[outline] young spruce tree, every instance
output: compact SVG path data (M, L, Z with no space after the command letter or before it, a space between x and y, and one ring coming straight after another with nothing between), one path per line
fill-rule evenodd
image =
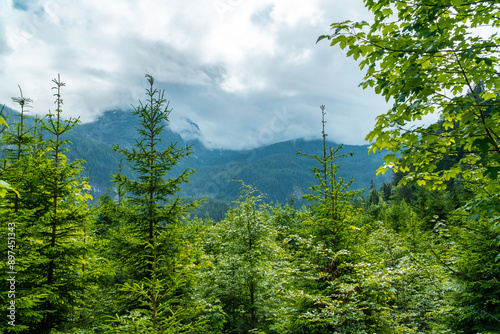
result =
M193 326L192 320L197 307L186 306L186 291L189 287L189 279L185 268L189 261L183 253L183 247L181 219L185 214L195 208L197 203L185 204L178 194L182 186L195 171L187 169L172 178L166 177L181 160L191 153L191 146L179 147L173 142L162 149L162 135L168 123L171 110L163 92L154 88L154 77L146 75L150 87L146 89L147 101L134 108L133 115L139 116L139 125L137 129L139 136L133 148L124 148L116 145L112 148L124 156L136 178L120 175L113 177L118 187L124 190L132 208L126 223L117 235L117 242L122 242L121 273L123 284L121 289L125 298L123 314L128 314L115 319L120 328L134 328L137 332L158 333L167 333L182 332ZM184 324L178 324L181 318Z
M355 259L354 243L359 236L359 229L353 225L353 217L356 211L352 204L353 198L361 192L348 189L354 180L346 181L344 177L339 175L340 165L336 164L334 160L349 155L337 153L342 149L342 145L334 148L328 146L326 140L327 135L325 131L325 107L321 105L322 117L322 123L323 151L321 156L316 155L302 154L313 159L320 166L311 168L319 184L311 186L313 193L302 196L312 203L310 217L305 221L309 226L309 236L291 236L288 241L289 245L301 245L295 249L297 261L296 266L300 269L293 272L290 281L295 280L295 284L288 293L288 297L295 302L296 310L289 314L291 323L290 327L297 331L307 331L307 333L353 333L362 328L362 312L356 299L356 285L352 283L353 263ZM304 248L310 251L304 252Z
M77 124L77 119L62 120L62 107L61 88L65 85L59 78L53 80L57 107L54 114L49 112L45 120L36 119L34 123L27 124L23 109L32 101L22 96L13 100L21 106L20 122L12 125L13 130L5 135L4 142L10 145L2 164L1 176L15 187L19 195L7 197L2 216L4 223L15 224L16 246L16 326L4 328L0 324L0 331L5 332L47 333L67 329L77 312L76 301L83 290L82 265L85 249L83 239L83 228L88 215L87 200L91 197L85 193L90 188L84 179L80 177L82 161L69 162L64 154L65 150L63 135ZM40 138L40 126L47 135L46 139Z

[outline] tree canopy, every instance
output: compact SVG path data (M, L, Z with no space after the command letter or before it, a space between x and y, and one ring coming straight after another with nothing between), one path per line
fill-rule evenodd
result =
M499 104L500 78L498 73L500 38L497 33L500 26L500 7L497 1L449 0L402 1L388 0L375 1L365 0L365 5L373 13L373 23L345 21L331 24L333 34L320 36L318 40L329 39L332 44L348 50L346 55L358 60L361 69L367 69L364 80L360 85L364 89L371 87L393 104L391 108L377 117L375 127L365 138L372 143L370 151L385 150L389 151L379 172L389 168L407 173L400 182L414 181L431 189L444 188L450 180L458 178L466 182L475 189L477 197L468 208L490 216L494 221L498 221L498 198L500 162L500 123ZM422 119L429 114L439 114L441 121L430 125L422 125Z

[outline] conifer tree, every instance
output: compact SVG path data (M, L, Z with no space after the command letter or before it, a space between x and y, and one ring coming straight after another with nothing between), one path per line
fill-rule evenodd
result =
M315 174L318 184L311 186L313 193L302 196L312 202L310 218L305 221L309 226L309 232L313 235L305 236L292 236L287 243L300 245L296 253L301 255L294 265L299 268L291 278L294 283L287 295L291 299L296 299L296 309L291 317L292 321L291 327L297 330L306 330L311 333L329 333L333 332L346 333L356 332L363 326L355 289L352 277L355 254L353 245L359 235L359 228L353 225L353 217L355 213L352 203L353 198L361 192L349 190L353 180L347 181L337 173L341 165L335 164L335 159L348 156L353 154L338 154L343 145L333 148L328 146L326 141L327 135L325 131L325 106L321 106L322 120L323 156L301 154L313 159L319 166L311 168ZM304 247L311 250L302 254ZM303 271L308 272L304 276Z
M343 157L352 156L352 153L348 154L340 154L339 151L343 148L342 144L334 148L327 145L325 127L326 122L324 118L326 114L324 105L321 105L322 117L323 156L298 153L311 158L320 166L311 168L318 182L319 183L310 187L314 194L307 194L302 197L312 202L312 206L313 212L316 216L314 229L317 237L323 239L326 246L332 249L337 250L344 248L345 232L348 226L347 222L349 217L353 210L351 203L352 199L362 192L358 191L349 190L354 180L346 181L344 177L339 175L338 171L341 165L335 163L335 160Z
M224 220L208 228L203 236L206 258L210 264L200 273L205 289L205 294L210 299L220 301L222 309L227 316L224 333L268 332L274 321L273 314L279 306L279 301L274 298L275 291L279 288L279 281L284 278L282 267L286 257L278 242L278 231L271 218L271 207L263 202L264 195L254 195L257 191L250 186L243 184L241 198L233 203L234 207L228 211Z
M0 179L0 198L4 198L9 190L14 190L10 185L10 184ZM4 118L2 116L5 106L6 105L3 105L1 110L0 111L0 135L2 135L7 128L8 130L8 124ZM18 192L16 196L19 196ZM1 141L0 144L1 146Z
M28 126L25 122L27 118L25 112L31 107L32 99L23 96L22 88L19 85L20 97L13 97L12 100L20 106L19 122L14 123L14 128L10 131L6 132L3 140L5 145L5 154L2 165L3 165L2 172L12 185L19 185L25 180L26 172L26 166L21 166L24 161L20 158L26 154L26 148L32 141L33 137ZM19 209L19 194L13 193L15 209L16 213Z
M74 161L70 164L64 154L64 146L69 141L61 139L63 135L78 124L79 119L71 119L63 120L61 115L63 102L60 89L66 85L58 78L53 80L57 107L54 113L48 112L47 121L42 121L42 128L51 135L47 140L46 152L48 161L42 173L44 177L44 187L50 194L50 208L46 213L43 222L48 228L44 234L48 244L47 250L41 253L46 256L48 261L46 269L46 285L51 294L55 293L69 297L74 293L73 289L82 289L74 285L78 280L74 281L68 285L65 275L74 276L81 266L76 266L76 262L80 262L83 255L83 228L85 219L89 215L86 211L85 202L91 196L85 194L85 189L91 189L79 176L82 169L82 161ZM47 310L44 316L44 330L50 330L55 324L56 318L53 313L54 309L67 308L61 303L48 299L46 303ZM80 243L72 242L73 237L79 238Z
M129 177L120 174L113 176L118 189L125 191L127 201L131 207L128 218L117 237L116 242L122 244L121 259L123 268L121 275L123 280L122 291L135 296L129 299L124 295L127 311L133 310L128 319L135 319L133 314L146 314L149 321L145 328L153 332L163 333L167 324L175 323L178 317L185 319L197 312L196 307L178 306L179 302L184 296L189 281L183 268L188 260L182 252L183 248L181 217L196 207L197 203L185 204L178 194L182 186L195 171L187 169L172 177L173 169L180 161L191 153L191 146L179 147L174 142L162 148L162 135L168 123L170 114L169 103L165 98L165 91L154 88L154 77L146 75L149 85L146 90L147 102L134 107L133 114L139 117L138 138L133 148L124 148L116 145L112 148L124 156L136 178ZM166 308L179 310L174 314L159 311ZM119 316L117 321L124 326L128 322ZM186 331L191 322L187 321L184 328ZM158 295L159 291L167 293Z
M191 146L179 147L174 143L170 143L166 148L161 149L162 135L167 125L170 112L169 103L165 98L165 92L157 90L154 86L154 78L149 75L145 75L151 87L146 90L147 100L146 104L141 103L134 110L133 114L139 116L139 126L137 130L140 137L132 149L125 148L115 145L112 149L123 155L130 166L137 179L121 175L115 178L117 186L126 191L127 195L135 209L135 216L130 218L131 231L141 240L141 247L147 244L152 244L156 236L163 230L174 230L178 224L182 215L194 208L195 204L185 205L182 199L177 195L184 183L188 182L188 177L195 172L187 169L175 177L167 178L167 174L184 158L191 154ZM150 251L149 260L154 255Z
M69 162L64 154L66 141L61 136L75 126L78 120L62 120L62 107L61 88L65 85L59 79L53 79L57 106L54 114L49 112L46 120L36 120L34 126L26 125L23 111L20 122L13 126L14 131L5 137L12 147L4 159L2 173L18 190L20 196L9 198L4 210L5 223L16 224L16 268L18 276L16 283L17 292L16 305L18 312L16 326L7 329L16 332L47 333L62 326L66 326L76 310L75 297L83 290L82 267L84 253L83 228L88 215L86 203L91 196L85 193L90 187L80 176L82 161ZM22 96L16 100L21 106L22 111L30 100ZM49 134L46 139L40 139L40 128Z

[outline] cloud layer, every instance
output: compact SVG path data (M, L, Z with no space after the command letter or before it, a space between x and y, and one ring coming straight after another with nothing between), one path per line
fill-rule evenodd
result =
M357 87L363 76L356 64L326 42L315 45L317 36L328 32L330 22L348 19L363 19L366 14L361 1L319 0L305 2L297 0L177 0L165 1L145 0L139 1L125 0L113 5L95 0L77 2L66 0L50 0L24 1L4 1L0 7L0 102L13 107L10 97L19 95L17 84L22 86L24 94L34 100L34 110L42 115L52 108L51 80L59 73L67 86L63 92L66 115L90 121L106 109L128 109L142 99L146 85L144 73L151 74L165 91L173 109L171 124L173 130L182 133L196 133L207 146L214 148L250 148L288 139L320 137L320 104L327 105L328 132L332 140L350 144L361 144L374 122L374 117L387 109L383 99ZM188 131L193 122L199 125L199 131Z

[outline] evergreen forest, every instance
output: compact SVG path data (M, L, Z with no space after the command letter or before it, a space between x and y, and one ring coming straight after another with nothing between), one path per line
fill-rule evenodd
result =
M78 119L64 117L64 94L68 88L59 76L53 80L54 109L43 117L29 116L33 101L19 88L19 96L13 99L18 113L0 114L0 242L1 246L0 333L68 334L119 333L291 333L500 333L500 122L499 37L475 35L472 29L484 25L500 28L500 8L496 1L432 0L411 2L364 0L373 17L373 23L345 21L332 24L332 32L317 39L343 49L367 71L362 88L372 88L393 106L377 119L374 129L367 136L371 154L386 151L378 173L385 176L381 185L371 181L364 190L353 187L354 181L340 169L354 155L347 146L330 144L324 127L329 115L325 106L318 108L323 118L320 146L315 152L298 151L296 156L310 169L311 186L299 196L268 198L262 183L233 180L229 187L239 196L228 204L219 193L203 197L185 191L197 176L197 166L186 163L197 154L196 146L166 139L171 108L165 91L158 88L154 78L146 74L148 85L143 98L133 107L135 141L117 141L109 148L116 158L116 167L109 173L109 189L93 192L85 162L75 151L74 135L80 126ZM423 126L413 123L431 112L440 114L439 122ZM283 166L290 162L283 156L273 162ZM214 209L211 213L198 211L208 203ZM288 183L286 173L279 182Z

